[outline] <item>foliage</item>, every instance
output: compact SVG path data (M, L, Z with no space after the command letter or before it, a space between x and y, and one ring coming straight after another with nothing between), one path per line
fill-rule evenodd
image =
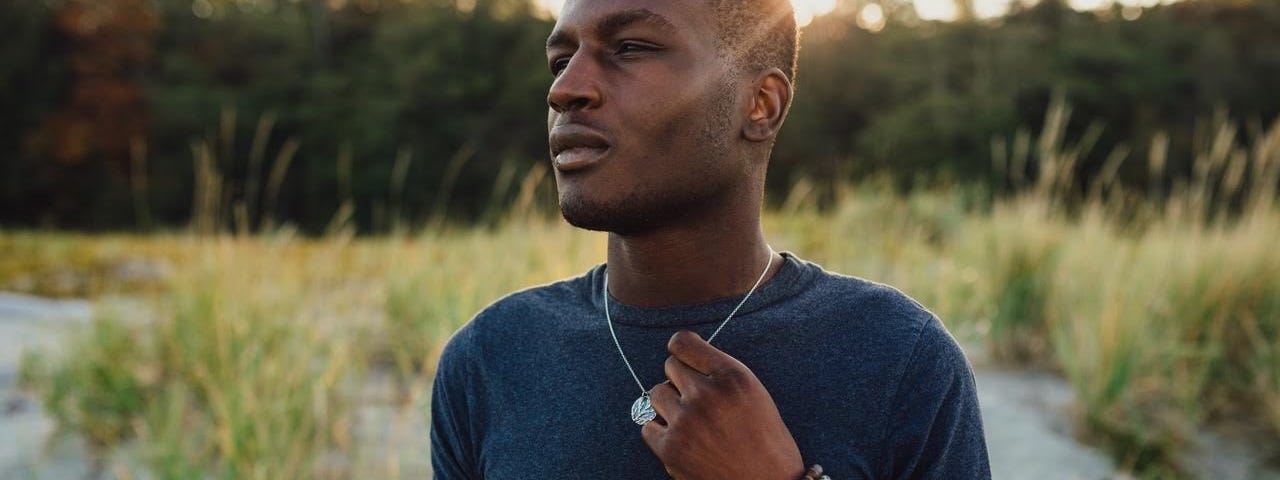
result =
M139 0L17 0L0 4L0 17L11 37L0 51L0 141L10 152L0 167L0 222L12 225L44 225L97 229L186 225L202 207L193 197L204 152L221 179L222 225L262 225L267 217L322 233L341 209L361 232L439 224L436 218L484 219L497 197L503 205L517 194L503 179L521 178L544 158L543 100L549 81L541 45L552 25L525 0L311 1ZM1280 111L1280 97L1269 81L1280 76L1280 3L1265 1L1188 0L1144 10L1136 21L1122 20L1118 9L1078 13L1053 0L991 20L922 23L903 2L884 0L888 24L876 34L857 27L860 0L816 20L804 30L796 102L775 151L769 185L776 197L804 178L824 179L811 185L822 205L829 205L842 184L890 173L899 186L975 180L1004 195L1001 173L990 163L994 152L1041 126L1049 99L1059 96L1073 105L1080 120L1062 126L1066 137L1081 138L1100 131L1080 155L1079 190L1116 155L1145 159L1156 146L1149 141L1158 131L1167 133L1166 162L1157 172L1128 161L1114 175L1123 184L1171 186L1194 175L1192 153L1213 139L1196 117L1215 108L1232 115L1239 140L1255 140ZM278 152L291 151L275 200L268 202L264 185ZM98 33L83 33L64 20L87 9L109 19ZM101 71L83 69L83 58L105 58ZM1039 166L1033 157L1023 168L1032 176Z
M343 466L323 463L324 455L348 439L351 417L350 399L343 396L341 387L351 381L361 366L351 361L352 346L333 330L339 328L303 306L315 302L305 283L333 278L313 268L288 278L273 278L263 285L264 273L290 268L291 257L270 246L259 251L228 245L187 245L179 248L195 247L194 260L167 282L164 295L156 297L147 310L132 309L100 313L88 331L69 344L69 355L53 357L52 363L30 356L24 364L24 382L39 386L47 409L64 430L79 433L101 450L138 440L144 463L160 478L311 478L340 476ZM261 269L222 269L218 265L240 264L248 251L264 255L254 260Z
M138 442L155 474L179 478L199 472L215 476L361 476L347 469L362 447L351 412L369 368L390 367L410 397L419 391L448 335L486 304L513 290L579 274L604 257L603 237L568 226L548 215L516 214L492 227L452 228L430 235L352 240L342 234L311 241L282 234L257 237L68 237L62 234L29 234L41 245L69 245L76 250L135 256L147 251L174 259L175 271L148 303L154 312L101 317L66 358L48 354L26 361L26 383L41 391L63 427L111 447ZM830 269L890 283L932 307L964 343L984 340L993 359L1039 363L1063 373L1076 390L1082 433L1107 446L1122 466L1149 474L1176 472L1187 434L1196 424L1234 418L1255 418L1261 447L1280 445L1280 369L1276 360L1280 295L1280 257L1268 242L1280 233L1280 215L1272 204L1258 204L1242 216L1206 226L1171 214L1135 221L1098 202L1073 215L1034 192L987 207L980 192L957 188L899 196L887 185L845 188L831 211L818 211L799 186L786 211L771 210L764 219L774 248L793 251Z

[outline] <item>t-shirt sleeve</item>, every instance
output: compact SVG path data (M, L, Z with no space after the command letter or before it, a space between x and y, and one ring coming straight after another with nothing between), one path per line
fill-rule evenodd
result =
M432 389L430 441L433 478L439 480L477 480L481 478L474 464L475 445L469 427L471 410L465 388L469 373L466 366L469 354L460 333L452 338L442 353L438 364Z
M973 372L959 345L936 317L930 314L923 327L889 407L888 424L888 478L901 479L989 479L991 475Z

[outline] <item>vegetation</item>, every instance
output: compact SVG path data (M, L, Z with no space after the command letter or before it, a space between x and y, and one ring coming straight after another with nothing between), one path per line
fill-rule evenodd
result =
M1251 145L1237 144L1229 121L1216 123L1217 138L1198 153L1202 181L1178 186L1156 204L1114 182L1079 194L1058 185L1078 173L1079 142L1051 127L1070 120L1067 106L1054 103L1029 155L1058 169L1043 169L996 200L984 189L958 186L900 195L888 179L840 188L830 208L822 209L812 184L801 182L764 219L774 248L790 250L832 269L894 284L933 308L966 344L983 346L994 362L1039 365L1063 374L1076 391L1080 435L1107 448L1124 468L1146 477L1177 477L1188 434L1200 426L1248 419L1260 449L1280 447L1280 251L1269 242L1280 234L1280 210L1275 203L1280 164L1280 123ZM577 275L605 257L602 236L572 228L555 218L548 177L534 174L522 181L520 201L489 226L443 226L426 234L358 238L347 228L316 239L298 237L285 227L263 235L78 236L61 234L3 233L1 259L39 276L41 270L136 257L171 265L161 279L131 291L150 299L147 310L102 314L72 348L76 355L26 361L25 383L41 392L49 410L65 429L79 433L101 448L140 444L150 471L164 478L189 478L196 471L219 478L350 477L360 450L352 407L372 372L389 371L398 379L405 408L419 408L440 349L453 331L487 303L515 289Z
M526 0L13 0L0 3L0 28L9 33L0 51L0 142L7 150L0 168L0 220L4 225L106 231L182 226L199 218L197 208L226 210L224 227L288 222L311 234L322 234L340 210L362 232L385 232L402 225L418 229L442 216L463 220L484 219L495 196L503 206L518 194L506 180L524 178L545 155L545 93L550 81L542 46L552 24ZM873 0L850 0L804 29L796 100L776 150L770 193L780 199L800 179L828 179L811 186L827 206L840 185L890 172L902 186L974 181L1002 194L1001 174L990 161L1002 137L1011 151L1020 135L1043 129L1046 107L1057 91L1075 106L1077 120L1063 127L1074 138L1094 131L1093 146L1078 159L1085 173L1075 187L1082 190L1118 149L1146 159L1154 133L1167 132L1166 165L1157 173L1127 161L1114 178L1143 192L1150 182L1169 186L1192 175L1198 117L1219 107L1241 126L1239 141L1255 136L1280 113L1280 97L1272 79L1280 78L1280 4L1270 0L1187 0L1146 9L1133 21L1121 9L1076 13L1061 0L1045 0L998 19L921 22L906 0L876 0L887 16L882 31L860 28L858 12ZM200 203L190 201L201 180L213 174L228 186Z
M542 127L548 76L541 49L552 22L527 0L16 0L0 2L0 134L0 289L102 299L128 294L145 306L103 310L61 356L47 351L28 356L21 375L60 425L103 453L127 447L140 461L110 467L117 472L141 468L160 478L351 478L365 474L359 410L369 384L386 375L394 380L399 411L421 408L437 355L450 334L486 304L513 290L578 274L605 257L602 236L569 228L557 219ZM1259 447L1280 457L1280 252L1270 241L1280 236L1280 89L1280 2L1257 0L1188 0L1140 10L1071 11L1062 0L1044 0L990 20L921 21L904 0L878 0L887 18L882 30L859 24L859 13L871 0L853 0L804 29L797 96L770 167L766 231L773 244L837 271L894 284L935 310L955 333L994 362L1058 371L1076 389L1079 436L1106 448L1124 469L1149 477L1177 477L1192 429L1240 423ZM146 232L89 236L34 228Z

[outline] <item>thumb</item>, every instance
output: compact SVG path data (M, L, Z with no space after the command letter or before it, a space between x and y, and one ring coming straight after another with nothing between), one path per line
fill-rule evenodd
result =
M669 352L680 361L703 374L709 376L716 372L721 372L730 369L736 360L724 352L714 347L694 332L687 330L680 330L673 335L669 341L667 347Z

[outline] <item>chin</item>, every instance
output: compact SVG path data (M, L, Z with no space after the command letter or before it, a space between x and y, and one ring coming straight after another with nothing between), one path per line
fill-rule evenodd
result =
M575 227L595 231L611 232L615 229L614 225L615 215L609 210L576 194L568 194L562 193L559 198L559 206L562 216L566 222Z
M642 204L631 199L615 201L582 197L581 192L561 192L559 199L560 211L566 222L575 227L593 231L609 232L622 235L629 235L643 232L657 226L654 215L646 214Z

